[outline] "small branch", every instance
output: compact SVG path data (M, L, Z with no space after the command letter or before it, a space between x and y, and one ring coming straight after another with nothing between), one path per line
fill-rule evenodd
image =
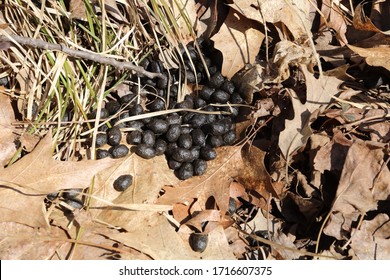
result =
M10 35L9 37L5 36L0 36L0 42L10 42L12 43L16 42L22 45L42 49L53 51L60 51L69 55L70 56L97 62L99 63L113 66L120 70L126 69L131 70L137 73L142 76L145 76L152 79L158 77L162 77L163 75L159 73L155 73L147 71L142 67L134 65L130 62L122 62L115 59L109 58L96 53L91 53L89 52L71 49L63 44L55 44L46 42L40 39L36 39L14 35Z

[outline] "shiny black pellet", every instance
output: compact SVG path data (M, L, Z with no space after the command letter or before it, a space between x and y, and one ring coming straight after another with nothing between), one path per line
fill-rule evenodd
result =
M221 87L225 80L225 79L219 71L218 71L210 77L209 86L215 89L217 89Z
M178 139L177 142L178 146L182 148L188 149L192 147L192 138L190 134L181 134Z
M204 99L202 100L208 101L210 100L213 93L214 93L215 89L214 89L210 87L205 86L199 91L198 96L198 97Z
M163 119L157 118L153 118L151 122L147 124L147 127L151 130L156 134L162 134L168 131L169 127L169 125L167 121Z
M135 147L134 152L139 156L145 159L150 159L156 156L156 150L151 146L144 144L140 144Z
M181 125L179 124L172 124L169 128L165 135L167 141L172 142L176 142L179 137L181 134Z
M97 149L96 152L96 159L102 159L108 157L110 157L110 152L106 150L102 149Z
M164 110L166 105L164 100L160 98L156 98L156 99L152 101L152 102L147 105L147 109L153 112L158 111Z
M207 161L215 159L217 156L216 150L208 145L203 146L205 147L201 147L200 154L200 158L205 160Z
M127 175L122 175L120 176L114 181L113 186L116 191L122 192L126 190L133 182L133 176L129 174L125 174Z
M108 144L112 146L120 145L118 144L121 142L122 136L121 132L119 128L120 127L115 126L108 130L107 135Z
M192 161L192 154L190 150L188 149L182 148L178 147L180 148L175 149L172 154L171 156L172 158L173 159L179 162L188 162Z
M193 177L194 173L193 167L191 163L187 162L185 163L183 163L177 171L176 176L181 180L185 180L190 178Z
M193 145L198 146L204 146L206 141L204 132L200 129L195 129L191 131L192 141L193 139Z
M226 103L229 101L230 97L230 95L226 92L222 90L217 90L212 94L211 98L212 102L225 104Z
M199 176L203 175L206 172L207 168L207 162L204 160L200 159L196 159L193 163L194 175Z
M165 152L167 148L167 142L164 140L160 138L158 138L155 143L154 148L156 152L156 156L163 155Z
M150 130L147 130L142 132L142 143L147 145L150 146L154 146L156 139L155 133L154 132Z
M96 146L97 148L102 146L106 144L107 144L108 140L107 138L107 134L105 133L98 133L96 136Z
M125 145L121 144L110 148L109 151L112 157L114 158L118 158L125 157L129 152L129 148Z
M201 253L207 248L208 240L208 235L206 234L196 233L192 233L189 238L189 244L193 251Z

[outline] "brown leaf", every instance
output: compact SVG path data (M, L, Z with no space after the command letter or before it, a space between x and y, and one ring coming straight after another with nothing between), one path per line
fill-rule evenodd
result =
M254 62L260 48L260 46L264 38L264 34L257 29L257 23L254 21L247 18L234 9L230 9L228 15L220 29L212 38L215 44L215 48L222 52L223 57L223 61L221 73L229 79L237 72L244 67L245 64Z
M280 28L279 23L284 23L297 41L301 36L306 36L311 24L309 16L310 7L310 3L304 0L294 0L293 3L288 3L291 1L275 0L250 1L242 0L236 0L230 6L242 12L247 17L251 19L256 20L262 23L269 22L273 23Z
M341 131L336 131L336 132L332 140L321 147L317 153L314 159L314 168L322 173L326 170L330 171L333 170L342 170L344 163L348 150L352 143L351 141L345 138Z
M0 171L5 166L16 152L16 147L14 141L16 139L16 135L13 133L17 130L11 125L15 120L14 112L12 107L10 98L4 94L0 93L0 127L1 131L0 136ZM4 92L4 87L0 85L0 92Z
M357 230L353 231L351 241L351 246L358 258L362 260L390 260L390 221L388 215L384 214L378 214L373 220L367 221L363 221L361 227Z
M357 220L360 215L377 208L377 204L379 200L387 201L390 194L390 173L388 168L383 162L384 153L382 148L371 145L367 142L357 140L353 143L348 151L343 168L332 209L332 213L324 231L328 235L336 237L338 239L346 238L350 232L352 223Z
M306 66L301 65L301 69L305 75L306 83L306 103L302 104L294 91L290 91L294 112L294 118L291 120L286 120L285 125L285 130L280 133L279 140L279 146L286 159L287 159L298 149L304 145L312 134L312 131L310 125L316 118L316 112L320 107L328 104L334 94L338 93L338 87L342 81L332 76L323 76L323 79L317 79L307 70Z
M363 48L350 45L347 45L350 49L362 57L366 58L367 65L368 64L372 66L380 66L385 68L390 71L390 47L388 46L381 46L369 48Z
M49 133L37 146L33 151L9 167L6 168L0 172L1 183L0 188L0 222L16 222L35 227L47 225L42 210L44 197L48 194L62 189L79 188L85 188L91 185L93 177L100 171L114 165L117 161L110 159L105 159L97 161L65 162L57 161L52 158L52 142L51 133Z
M347 21L346 17L344 17L342 12L338 5L334 5L331 0L323 0L322 2L321 11L324 17L320 16L321 26L321 30L328 30L331 28L336 31L339 38L340 45L342 46L348 43L346 36L347 26Z
M213 198L223 214L228 210L230 187L231 182L235 179L243 184L246 189L255 191L264 196L268 196L269 186L270 180L263 163L264 153L254 146L247 153L245 150L241 153L242 146L236 146L234 147L223 147L217 149L218 158L210 162L206 174L196 177L190 179L182 182L176 186L164 186L165 193L156 201L160 204L171 205L177 203L183 203L187 204L196 198L202 209L206 209L206 204L209 198Z
M37 229L15 222L1 222L0 225L1 229L0 234L0 258L10 260L44 260L52 258L58 248L67 243L68 238L64 230L57 228L46 229L44 228Z

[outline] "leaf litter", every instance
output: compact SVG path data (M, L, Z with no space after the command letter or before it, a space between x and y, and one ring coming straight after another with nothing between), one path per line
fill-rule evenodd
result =
M362 4L347 8L350 2L308 1L227 1L227 6L218 8L218 22L209 39L222 54L221 72L234 81L248 104L241 123L237 124L241 142L235 146L218 148L218 158L210 162L206 174L183 181L177 180L162 155L146 161L132 153L122 159L63 161L53 160L54 140L50 132L37 143L37 137L14 125L18 118L17 106L11 106L11 98L3 93L9 89L1 88L0 125L3 131L0 139L1 185L0 215L2 247L0 253L1 259L308 259L312 258L361 259L389 259L390 246L388 239L390 183L389 160L389 69L387 59L389 34L377 12L385 10L385 6L373 5L371 15L363 15ZM188 238L194 232L208 235L208 245L202 253L192 251ZM188 1L187 12L191 20L203 20L198 8L203 8L209 17L212 7L204 6L204 1ZM49 200L47 195L80 189L82 206L75 207L59 195ZM115 179L124 174L133 174L134 182L125 192L117 192L112 186ZM109 1L110 15L114 21L127 22L117 1ZM174 7L184 39L190 41L192 33L186 33L187 19ZM207 34L207 26L198 25L198 36ZM20 146L23 152L15 159L15 153ZM76 18L85 16L85 11L78 11Z

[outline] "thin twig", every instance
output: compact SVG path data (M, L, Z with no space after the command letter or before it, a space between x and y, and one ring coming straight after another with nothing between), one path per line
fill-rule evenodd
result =
M147 71L142 67L134 65L130 62L122 62L115 59L103 56L97 53L90 52L71 49L63 44L57 44L49 43L40 39L36 39L32 38L14 35L7 36L0 36L0 42L6 42L19 43L17 44L53 51L60 51L70 56L97 62L102 64L109 65L113 66L120 70L126 69L131 70L137 73L142 76L145 76L152 79L158 77L162 77L163 75L159 73L155 73Z

